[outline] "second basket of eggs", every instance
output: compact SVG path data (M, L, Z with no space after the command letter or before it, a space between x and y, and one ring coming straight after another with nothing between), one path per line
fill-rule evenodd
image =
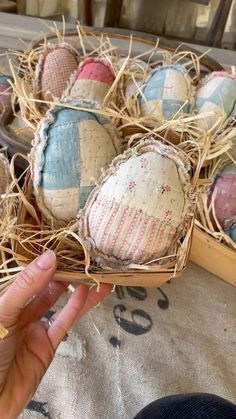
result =
M46 249L53 249L57 255L58 267L55 278L83 282L105 282L119 285L158 286L171 278L180 276L187 264L191 245L200 179L204 170L210 170L216 159L228 152L231 145L234 110L232 106L233 78L223 73L216 73L206 79L201 76L197 54L177 51L170 53L160 46L149 50L145 44L143 54L130 53L129 40L127 36L125 49L112 45L112 41L102 36L90 36L83 31L61 43L56 37L50 42L35 45L35 64L25 70L27 59L22 54L20 71L13 70L11 86L14 92L15 103L19 103L21 116L33 131L34 137L28 158L29 166L22 191L16 180L18 194L10 194L6 202L6 219L11 221L8 236L17 265L24 266ZM217 92L222 86L230 91L225 100L217 101ZM232 222L225 223L225 228L233 238L235 222L232 216ZM220 120L215 115L220 115Z

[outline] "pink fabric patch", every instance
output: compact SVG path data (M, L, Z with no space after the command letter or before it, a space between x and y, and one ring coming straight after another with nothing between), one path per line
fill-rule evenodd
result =
M97 250L103 254L111 257L112 256L123 261L132 261L138 263L142 263L164 256L167 252L176 233L176 229L169 223L155 219L146 215L139 210L125 206L116 202L99 199L92 206L89 216L88 229L87 234L92 238Z
M77 71L76 76L76 80L94 80L111 85L112 85L113 82L115 78L113 71L109 63L102 59L89 58L84 61L80 66Z
M217 187L217 191L215 201L215 210L217 218L223 228L225 221L235 216L236 212L236 175L230 174L222 174L217 178L213 188Z
M222 72L218 71L220 72L213 72L211 75L211 77L217 77L228 78L236 81L236 76L231 74L227 72L221 71Z
M78 57L76 57L75 53L66 48L62 47L57 47L59 48L48 49L43 58L42 67L38 86L40 91L41 98L45 100L52 100L54 96L56 98L61 98L62 94L66 87L71 75L76 69L78 65Z

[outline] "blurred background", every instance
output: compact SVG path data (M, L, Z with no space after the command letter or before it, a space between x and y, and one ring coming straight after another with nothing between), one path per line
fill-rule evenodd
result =
M116 0L26 0L6 1L0 0L0 12L5 12L28 16L61 21L61 16L64 15L67 22L73 23L80 19L81 24L98 27L112 27L129 29L177 39L197 44L207 45L227 49L236 49L236 0Z

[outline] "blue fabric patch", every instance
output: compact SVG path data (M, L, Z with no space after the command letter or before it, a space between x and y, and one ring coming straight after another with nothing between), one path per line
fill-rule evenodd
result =
M164 116L164 117L168 118L174 116L184 104L186 102L176 99L165 99L165 90L168 88L165 84L166 74L167 70L171 69L184 75L185 71L182 66L178 65L171 65L155 69L148 80L146 85L143 90L143 96L140 95L140 101L141 105L145 104L145 100L150 101L156 100L160 101L160 107ZM190 108L189 103L186 103L182 111L188 113Z
M162 112L165 118L170 118L173 116L181 109L181 112L188 113L189 109L189 103L184 103L186 102L175 100L163 100L161 104L161 106Z
M236 243L236 226L232 227L227 228L229 229L225 229L225 233Z
M9 85L8 79L9 80L13 82L14 80L12 76L8 75L1 75L0 78L0 84L4 84Z
M143 90L143 94L148 101L151 100L161 100L163 96L163 90L165 86L166 70L163 69L162 71L158 70L153 72L151 76ZM144 101L143 97L141 95L141 103L145 102Z
M47 145L44 151L44 165L41 174L41 186L46 189L53 190L75 188L79 188L80 183L79 150L79 135L77 123L75 122L69 125L63 126L62 125L58 126L51 125L47 134Z
M95 116L88 112L58 107L51 112L54 116L55 120L40 134L44 136L46 143L44 151L44 164L41 173L41 182L39 186L49 190L56 190L74 188L79 188L80 184L80 145L79 122L86 120L97 120Z

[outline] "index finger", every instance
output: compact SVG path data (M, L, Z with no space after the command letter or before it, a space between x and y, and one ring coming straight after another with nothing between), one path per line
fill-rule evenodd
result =
M23 271L18 274L14 283L9 287L4 295L0 299L0 322L6 321L11 323L13 321L17 320L21 310L24 308L28 301L41 292L53 278L56 268L56 257L53 251L48 250L28 265Z

